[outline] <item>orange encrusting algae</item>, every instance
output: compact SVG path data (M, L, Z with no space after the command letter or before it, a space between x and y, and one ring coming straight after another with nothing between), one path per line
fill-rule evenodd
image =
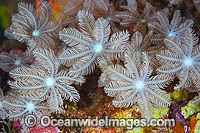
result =
M38 14L40 10L40 7L42 0L36 0L36 10Z
M62 15L64 11L66 5L66 1L68 0L49 0L49 2L54 9L54 14L55 14L54 18L58 20L58 19L62 19L63 15Z
M62 15L64 11L66 4L67 0L49 0L49 2L53 8L54 10L54 17L56 20L61 19L62 19L63 15ZM40 10L40 8L41 2L44 0L36 0L36 10L38 14Z
M190 125L190 133L194 133L195 131L195 127L197 123L197 121L194 116L193 116L190 121L189 123Z

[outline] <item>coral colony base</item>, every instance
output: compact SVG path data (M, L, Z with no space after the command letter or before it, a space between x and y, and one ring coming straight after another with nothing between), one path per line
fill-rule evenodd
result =
M193 20L181 17L181 12L177 10L171 13L168 8L157 10L147 1L127 0L125 5L117 6L107 0L67 0L65 8L54 1L41 1L39 9L35 9L32 4L22 2L18 3L18 11L12 17L12 23L9 28L4 31L8 38L17 40L28 48L22 53L14 49L7 53L2 51L0 54L0 67L4 72L8 72L10 77L7 83L12 89L8 91L0 89L0 117L3 123L7 122L8 130L3 126L2 130L11 132L11 127L17 132L36 132L40 126L39 124L32 128L27 127L25 123L25 117L29 114L36 115L38 122L42 115L48 115L55 118L85 118L91 115L102 117L106 115L116 118L144 118L147 120L154 118L170 118L176 120L176 127L162 127L166 132L182 132L187 129L193 129L195 133L200 132L200 116L199 112L200 94L200 49L198 37L193 29ZM151 132L154 130L161 130L161 127L147 128L135 127L131 131L126 128L107 128L101 128L101 130L106 132L110 130L121 132L123 131L132 132ZM65 129L61 127L60 131L71 132L85 131L87 132L98 131L94 127L74 128ZM95 105L95 109L91 107L79 108L84 105L84 99L90 99L91 103ZM186 112L182 107L187 105L191 114L186 117ZM88 81L90 85L95 84L95 90L90 90L86 85ZM91 82L90 77L98 77L98 82ZM181 1L170 0L171 4L176 4ZM93 109L98 110L95 115L91 113ZM103 98L105 103L98 104ZM96 92L89 95L90 91ZM104 92L100 92L103 87ZM15 123L9 125L9 122ZM40 131L48 131L44 129ZM172 18L169 17L173 14Z

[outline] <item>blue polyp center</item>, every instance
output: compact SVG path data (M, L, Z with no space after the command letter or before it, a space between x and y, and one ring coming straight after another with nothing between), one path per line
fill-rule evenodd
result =
M144 23L146 22L146 19L141 19L141 22Z
M35 107L33 103L31 102L29 103L27 103L26 107L29 111L33 111Z
M169 37L176 36L176 34L173 30L169 30L168 35Z
M140 90L144 88L144 86L145 86L143 81L141 80L139 80L135 82L135 88L138 90Z
M102 51L103 50L103 46L102 45L97 43L94 47L94 51L98 53Z
M34 30L32 33L33 36L38 36L40 34L39 30Z
M109 17L111 16L107 17L107 21L111 21L111 17Z
M141 57L141 52L139 51L135 51L135 54L137 57Z
M189 57L187 57L186 59L185 57L183 64L184 62L184 65L189 67L190 66L193 64L193 60Z
M53 78L49 77L46 79L46 84L49 88L50 87L54 86L55 82Z
M17 60L15 60L14 64L17 66L19 66L21 62L18 58Z

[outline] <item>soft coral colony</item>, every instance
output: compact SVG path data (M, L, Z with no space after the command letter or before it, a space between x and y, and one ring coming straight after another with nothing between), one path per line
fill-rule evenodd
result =
M0 55L0 66L2 70L7 71L13 80L7 81L13 90L5 96L1 90L0 105L0 114L1 118L18 119L23 124L23 116L27 114L35 114L39 119L41 115L49 115L54 112L59 112L63 111L63 104L65 100L76 102L85 97L80 97L79 91L74 86L75 84L82 85L94 70L99 67L102 73L99 79L99 87L104 87L104 90L107 95L114 98L112 104L117 107L130 107L136 104L141 108L141 117L148 119L152 118L153 107L168 107L171 103L170 96L166 90L167 87L177 76L180 81L173 89L180 90L185 88L192 92L199 92L200 84L200 58L198 40L192 29L192 20L181 17L179 9L175 12L170 24L168 8L157 12L149 2L137 2L134 0L127 0L128 5L122 7L121 11L116 10L109 0L96 0L92 1L88 0L77 0L70 9L68 2L63 12L69 16L64 20L54 16L54 8L46 1L42 1L39 12L37 12L31 4L23 3L18 3L18 13L14 14L12 18L12 24L6 32L10 32L11 37L21 42L25 42L27 49L20 57L13 52L8 53L2 52ZM57 49L58 42L58 38L67 45L61 50ZM134 24L134 29L128 31L126 27ZM199 100L198 96L194 100L197 105ZM140 9L139 4L146 8ZM101 10L105 13L101 16ZM131 36L129 31L133 33ZM71 23L74 23L73 28Z

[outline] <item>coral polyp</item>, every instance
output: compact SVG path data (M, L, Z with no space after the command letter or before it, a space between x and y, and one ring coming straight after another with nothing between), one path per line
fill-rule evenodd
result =
M178 40L170 38L165 39L166 45L168 46L168 50L162 51L157 55L157 57L162 65L158 70L160 72L170 74L176 74L181 80L179 85L174 88L178 90L185 88L187 88L193 84L196 88L199 88L200 86L199 82L200 76L200 71L199 67L200 63L199 57L200 57L198 45L197 47L196 44L198 41L194 35L193 34L192 29L188 29L186 33L185 31L185 35L183 40Z
M109 83L104 87L105 92L110 96L115 97L114 101L113 99L113 104L117 107L129 107L133 105L133 103L137 103L142 109L143 114L142 115L143 117L148 119L152 118L151 113L153 104L152 106L151 104L153 103L164 107L169 106L170 102L170 98L168 94L159 88L160 87L165 85L165 84L170 82L171 78L171 77L163 74L155 76L150 78L152 70L152 67L146 54L142 53L144 57L141 63L135 56L125 55L125 68L124 68L119 65L113 65L108 67L105 71L106 74L101 75L103 76L107 75L110 79Z

